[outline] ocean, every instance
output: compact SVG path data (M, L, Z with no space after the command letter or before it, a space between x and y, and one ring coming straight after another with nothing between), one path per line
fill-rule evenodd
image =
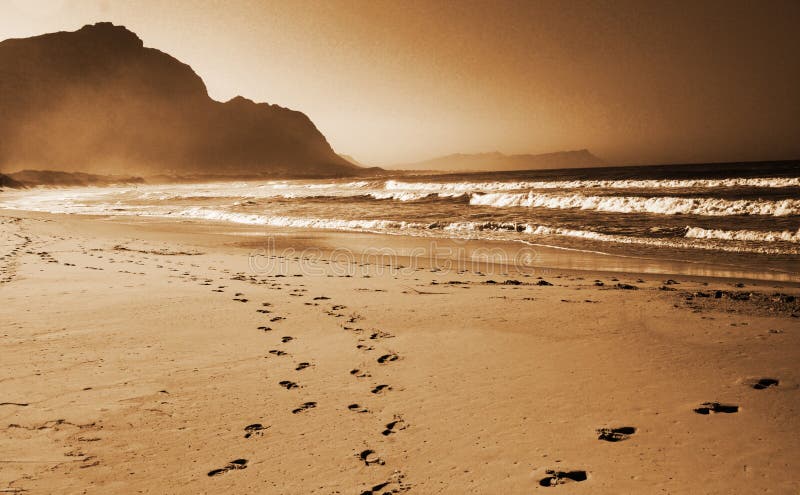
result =
M424 237L504 241L569 250L684 262L725 264L756 270L797 275L800 267L800 161L775 163L663 166L432 175L418 174L397 174L365 179L277 180L75 188L35 188L23 191L0 193L0 208L79 214L143 216L256 225L284 228L356 231Z

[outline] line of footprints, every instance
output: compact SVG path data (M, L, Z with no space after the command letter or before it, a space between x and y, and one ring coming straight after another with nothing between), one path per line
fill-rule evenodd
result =
M396 471L390 479L362 492L362 495L395 494L407 491L411 488L404 480L404 475ZM366 339L359 338L355 349L367 352L375 349L370 342L393 337L390 333L379 331L372 331ZM223 467L211 470L206 474L210 477L221 475L234 470L246 469L248 463L248 459L234 459ZM367 466L376 465L384 465L385 461L372 449L366 449L356 454L357 458ZM392 421L388 422L380 433L384 436L388 436L409 427L400 415L395 415ZM336 318L342 318L349 324L357 321L362 317L340 313L346 308L342 305L334 305L324 313ZM259 423L255 423L244 427L244 438L262 436L269 427ZM399 360L400 356L392 351L376 358L377 363L383 365ZM301 404L290 412L299 414L318 406L313 400ZM380 395L392 389L391 385L379 384L371 388L370 393ZM300 385L290 380L280 380L278 385L288 390L299 389ZM348 410L357 413L369 413L368 409L356 403L347 406ZM267 315L272 315L271 303L264 302L256 312ZM370 373L354 368L349 373L358 378L372 377ZM294 370L300 371L313 366L309 361L298 362ZM243 293L237 292L232 300L244 303L249 302ZM281 349L270 349L269 354L279 357L289 355ZM365 333L363 329L350 327L343 324L342 329L359 334ZM269 323L275 323L285 319L283 316L269 316ZM319 305L316 301L329 300L324 296L314 297L310 305ZM257 326L258 331L269 332L273 330L269 325ZM295 339L291 336L282 336L280 342L287 343ZM225 286L218 286L214 292L224 292Z
M582 482L588 480L588 473L583 470L557 470L549 469L545 471L546 476L539 481L539 485L543 487L552 487L573 482ZM603 428L596 430L599 440L610 442L618 442L626 440L638 430L634 427L625 426L616 428ZM694 409L695 413L703 415L722 413L730 414L739 412L739 405L725 404L717 402L704 402ZM756 390L762 390L779 385L779 380L772 378L761 378L745 382L745 384Z
M563 470L547 469L545 477L539 480L540 487L554 487L568 483L585 481L590 477L585 470ZM410 486L404 482L402 473L398 472L389 480L362 492L362 495L392 494L409 490ZM629 439L638 430L630 425L613 428L601 428L595 431L599 440L609 442L619 442ZM729 414L739 412L739 406L717 402L706 402L693 409L696 414L707 415L722 413ZM393 337L390 333L376 331L369 334L368 338L359 338L356 348L365 352L375 350L370 342ZM234 459L223 467L209 471L208 476L212 477L232 471L247 468L248 459ZM385 461L372 449L366 449L356 454L357 458L367 466L376 465L384 465ZM779 386L779 380L774 378L759 378L744 383L757 391ZM387 423L381 434L387 436L407 428L405 421L399 416L395 416L393 421ZM340 312L346 306L334 305L325 313L336 318L344 318L347 323L354 323L361 318L357 315L347 315ZM258 422L245 427L245 438L263 435L264 430L269 429ZM292 414L299 414L318 406L313 400L301 404L292 410ZM376 362L383 365L398 360L399 356L395 353L386 353L377 358ZM371 393L378 395L393 389L388 384L378 384L371 389ZM371 378L370 372L356 368L351 370L350 374L357 378ZM346 406L350 411L358 413L369 413L368 409L356 403ZM299 388L298 384L290 380L281 380L278 385L288 390ZM341 328L359 335L365 333L364 329L351 327L343 324ZM256 311L267 315L272 314L270 303L262 303L262 308ZM294 367L297 372L312 366L310 362L300 362ZM284 356L288 355L284 350L273 349L267 352L275 356ZM248 302L242 293L236 293L233 301ZM271 316L268 322L273 323L286 319L280 316ZM290 336L282 336L281 343L288 343L294 339ZM257 327L264 332L272 331L271 327L264 325ZM314 297L313 301L328 300L325 296ZM225 287L220 285L215 291L222 292ZM305 304L318 305L317 301Z

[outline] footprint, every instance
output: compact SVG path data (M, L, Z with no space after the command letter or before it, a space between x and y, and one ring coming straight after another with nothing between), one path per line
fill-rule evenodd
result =
M244 298L235 298L232 300L242 302L244 303L248 302L248 299Z
M262 431L268 428L259 423L255 423L247 426L244 429L245 433L244 438L249 438L254 435L260 436L263 435Z
M356 456L364 462L367 467L374 464L382 465L386 463L378 456L376 452L371 449L365 449Z
M619 427L617 428L603 428L596 430L598 434L598 439L610 442L619 442L627 439L636 432L636 427Z
M395 473L385 482L377 484L361 492L360 495L393 495L408 492L412 487L404 481L405 475L399 471L395 471Z
M382 384L375 387L375 388L371 390L371 393L375 394L379 394L383 392L385 390L389 390L393 389L388 385L386 384Z
M299 388L299 385L294 382L288 380L284 380L279 382L279 385L289 390L297 388Z
M361 413L366 413L370 411L366 408L359 405L360 404L353 403L348 406L348 409L354 412Z
M395 361L400 358L397 354L391 353L393 354L387 354L379 357L377 360L378 363L383 364L389 362Z
M386 332L381 331L377 331L372 333L369 338L373 340L377 340L385 338L392 338L395 336L391 334Z
M286 318L278 316L277 316L270 318L270 322L274 322L283 320Z
M734 413L738 412L739 407L735 405L727 405L721 404L717 402L706 402L699 407L694 409L694 413L695 412L699 414L707 415L711 413Z
M754 389L758 390L762 390L770 387L779 385L779 380L771 378L761 378L751 383L750 386Z
M405 421L400 417L396 417L396 419L386 424L386 430L382 431L382 435L388 436L398 431L403 430L407 428Z
M294 339L290 336L284 336L281 338L281 342L284 343L286 343Z
M270 331L272 330L271 327L265 326L260 326L256 329L261 330L267 332L265 331Z
M287 355L287 353L283 351L274 349L269 351L267 351L271 354L278 356L283 356Z
M571 482L580 482L585 481L588 477L586 471L581 470L569 471L565 471L547 470L546 473L548 476L540 480L539 485L545 487L551 487Z
M359 369L351 369L350 374L355 376L358 378L372 377L371 376L368 372L362 371Z
M225 467L213 470L208 472L208 476L211 477L226 473L227 472L232 470L243 469L247 467L248 459L235 459L227 464Z
M293 414L297 414L316 407L317 403L312 401L310 402L306 402L304 403L299 407L293 410L292 411Z
M298 371L305 369L311 366L311 364L307 362L301 362L296 366L295 370Z
M369 351L374 350L374 347L365 345L366 344L358 344L356 347L357 349L365 351Z
M389 482L379 483L379 484L375 485L370 489L364 491L359 495L379 495L388 493L390 494L394 492L390 492L382 491L390 484Z

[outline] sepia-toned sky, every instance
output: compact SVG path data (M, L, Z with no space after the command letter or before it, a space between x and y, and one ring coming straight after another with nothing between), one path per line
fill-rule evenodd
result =
M800 158L800 1L536 1L404 0L326 1L280 0L270 1L0 0L0 39L77 29L85 24L108 20L137 32L147 46L158 48L191 65L205 82L212 97L223 101L238 95L305 111L337 150L373 165L409 162L457 152L539 153L586 148L612 163L658 163Z

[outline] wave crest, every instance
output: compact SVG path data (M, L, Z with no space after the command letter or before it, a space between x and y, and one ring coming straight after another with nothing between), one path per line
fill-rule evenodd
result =
M454 237L467 238L474 232L494 232L501 234L511 232L523 234L527 237L550 236L577 238L606 243L610 243L688 249L716 250L725 252L769 254L774 255L800 255L800 249L754 245L751 241L768 241L769 233L750 231L738 231L729 238L709 236L695 239L694 234L706 230L696 227L688 227L684 238L649 238L610 234L594 231L521 223L499 222L482 222L420 223L381 219L369 220L348 220L340 219L253 215L201 208L190 208L174 214L181 217L276 227L355 231L424 236L430 236L432 231L440 231ZM756 239L757 235L748 236L745 232L763 235L764 239Z
M697 227L688 227L684 237L698 239L715 239L733 241L768 242L779 242L800 243L800 228L797 232L785 231L778 232L774 231L732 230L708 229Z
M693 179L640 179L595 180L511 181L472 182L410 182L395 180L386 180L384 187L388 190L416 190L439 191L480 192L503 191L530 189L579 189L592 188L615 189L662 189L719 188L747 187L754 188L777 188L800 187L800 177L766 177L762 178Z
M667 215L686 214L708 216L753 215L787 216L800 214L800 200L789 199L778 201L729 200L715 198L653 197L586 196L579 194L565 195L530 193L500 193L472 194L469 204L496 207L533 207L553 209L576 209L623 213L646 213Z

